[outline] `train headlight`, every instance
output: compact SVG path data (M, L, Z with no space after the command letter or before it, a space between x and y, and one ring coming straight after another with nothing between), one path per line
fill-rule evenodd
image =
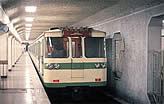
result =
M104 63L102 64L101 65L102 68L106 68L106 64Z
M55 69L59 69L60 67L60 65L56 63L55 62L54 67Z
M49 69L53 69L54 65L51 63L49 64L48 64L45 66Z
M98 64L95 64L96 69L97 68L101 67L100 66L99 62Z

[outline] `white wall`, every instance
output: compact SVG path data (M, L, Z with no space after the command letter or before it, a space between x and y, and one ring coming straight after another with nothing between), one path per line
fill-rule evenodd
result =
M153 7L148 8L147 9L148 5L142 8L131 8L136 6L132 2L131 4L128 8L127 4L125 1L120 1L121 3L112 7L110 7L95 14L83 20L78 23L74 24L74 26L90 26L96 29L104 31L107 33L107 36L112 35L116 32L120 31L120 32L125 40L125 56L123 68L123 72L122 76L120 80L112 80L116 82L112 90L114 90L116 95L129 102L133 104L150 104L147 94L147 87L148 89L147 82L148 79L147 74L149 69L148 68L148 51L150 47L148 47L148 39L149 35L148 28L149 23L152 17L160 15L164 15L164 4L159 4ZM160 47L158 43L160 43L159 38L159 33L156 41L156 39L153 41L151 45L158 48Z

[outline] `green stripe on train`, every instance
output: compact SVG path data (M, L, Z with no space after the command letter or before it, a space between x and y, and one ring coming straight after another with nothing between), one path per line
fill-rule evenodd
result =
M73 86L87 86L91 87L102 86L106 86L107 84L107 82L105 81L103 82L87 82L73 83L44 83L44 86L48 88L57 88L62 87L60 88L67 87L70 86L68 87Z
M95 64L103 64L105 63L100 63L96 62L98 63L56 63L58 64L60 65L60 68L58 69L95 69ZM47 63L45 63L45 69L50 69L48 68L47 67ZM51 64L55 64L55 63L51 63ZM53 69L55 69L54 67Z
M84 69L84 63L72 63L72 68L70 69Z

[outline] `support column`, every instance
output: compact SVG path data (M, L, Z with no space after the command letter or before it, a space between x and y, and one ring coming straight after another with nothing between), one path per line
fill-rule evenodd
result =
M8 39L8 71L12 71L12 42L13 36L11 34Z
M7 78L8 63L8 34L6 33L7 34L0 35L0 45L1 43L0 48L0 55L1 53L0 58L0 74L1 78Z
M12 47L12 57L11 55L12 59L11 57L12 63L12 67L15 67L15 63L14 65L15 59L15 38L12 38L12 43L11 41Z

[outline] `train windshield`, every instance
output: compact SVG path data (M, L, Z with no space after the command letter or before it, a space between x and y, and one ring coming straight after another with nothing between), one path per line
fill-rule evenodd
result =
M104 58L105 56L104 40L104 38L100 37L94 37L96 38L90 37L92 38L85 38L85 56L88 58Z
M60 37L47 37L46 40L46 48L45 57L48 58L65 58L69 57L69 50L68 46L69 46L68 42L68 38Z

